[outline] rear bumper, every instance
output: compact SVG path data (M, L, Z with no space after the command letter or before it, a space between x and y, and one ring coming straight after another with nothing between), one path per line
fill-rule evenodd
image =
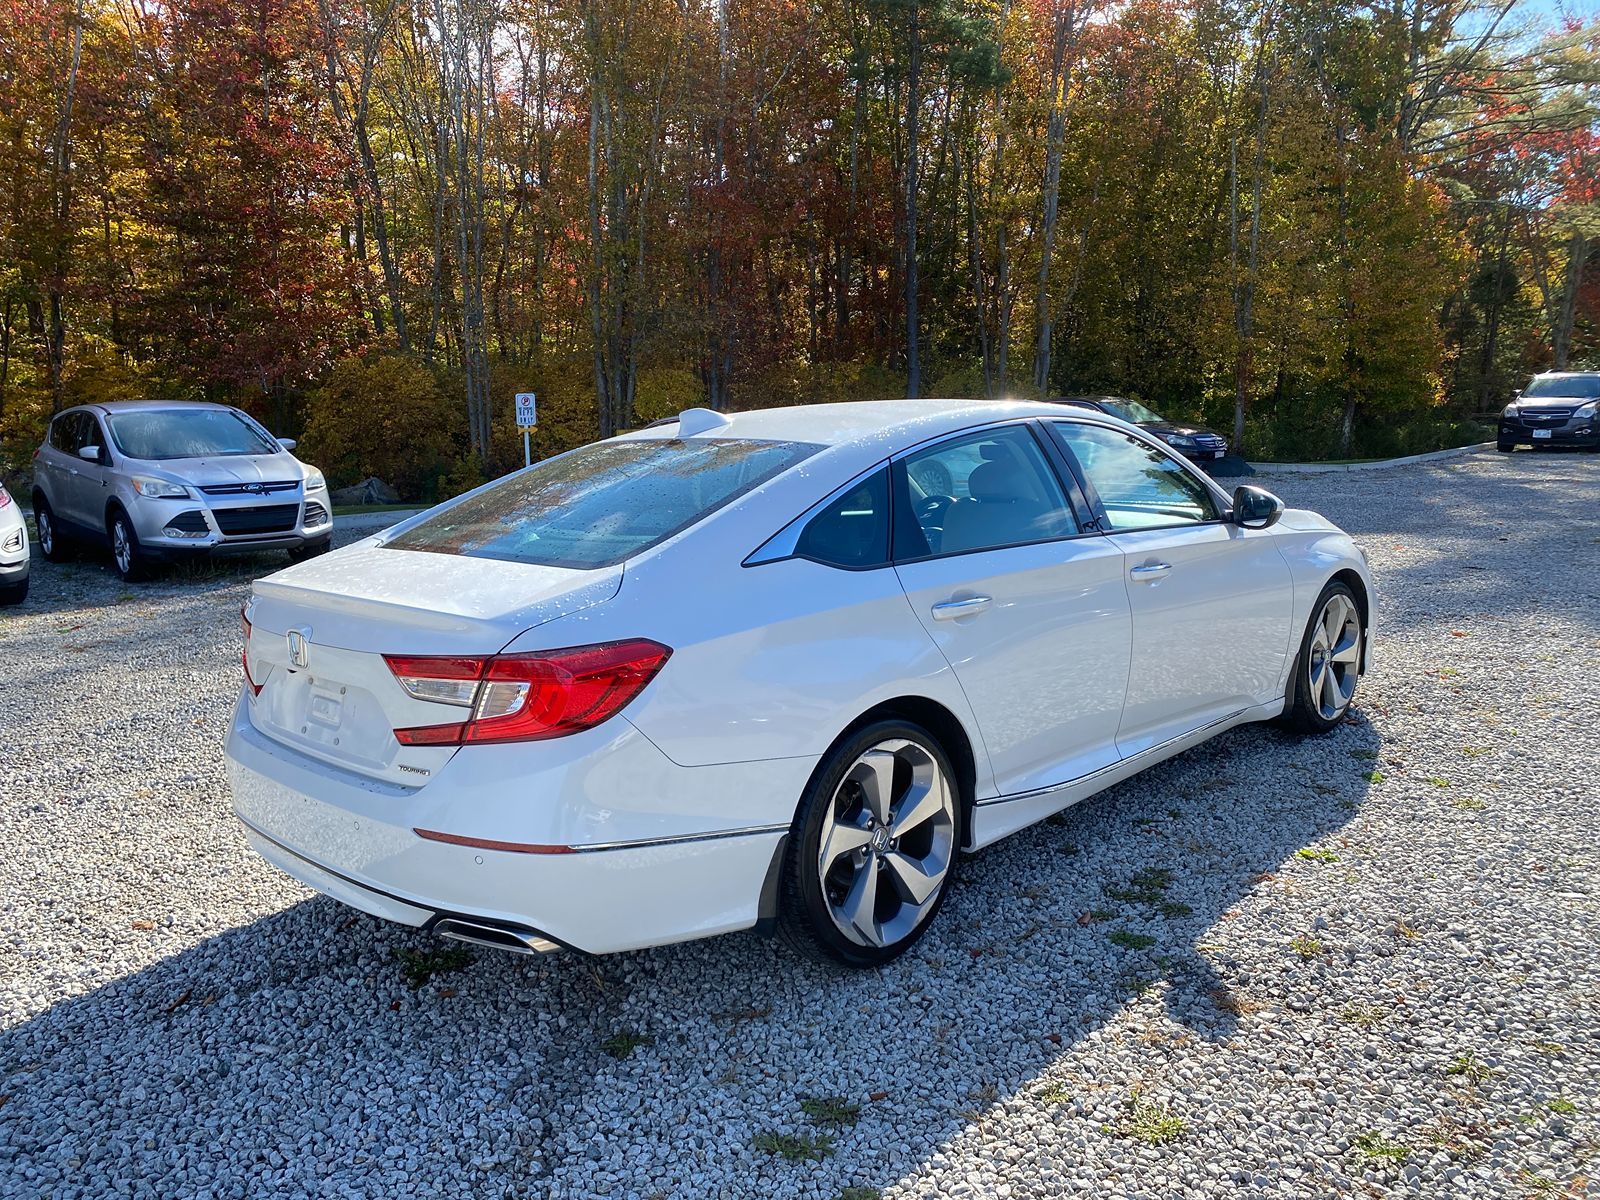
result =
M450 917L530 933L588 953L607 953L669 943L751 927L761 914L763 888L789 823L752 821L754 780L782 790L801 777L786 803L790 814L810 767L803 759L696 769L673 765L629 725L598 742L603 758L590 751L546 770L531 769L528 747L484 747L458 754L422 788L410 789L376 782L310 758L267 737L250 724L248 704L241 696L226 746L234 807L251 844L265 859L302 882L361 911L424 929ZM729 798L726 821L700 816L701 828L664 830L661 815L625 811L639 799L621 792L606 812L573 813L587 802L573 799L596 781L649 786L637 773L643 763L658 777L658 796L698 795L702 809L708 788ZM418 828L464 837L467 846L421 837ZM607 840L574 838L574 828L598 828ZM483 842L517 845L519 850L489 848ZM484 755L483 750L516 750L517 754Z

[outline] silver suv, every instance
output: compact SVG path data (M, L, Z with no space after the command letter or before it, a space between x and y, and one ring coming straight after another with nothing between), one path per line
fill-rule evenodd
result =
M68 541L89 541L109 545L118 574L129 581L142 577L153 562L206 552L287 549L295 562L328 550L333 530L331 506L323 473L292 456L293 440L276 439L244 412L224 405L193 402L131 401L89 405L63 411L53 418L44 443L35 453L33 505L39 550L48 561L60 559Z

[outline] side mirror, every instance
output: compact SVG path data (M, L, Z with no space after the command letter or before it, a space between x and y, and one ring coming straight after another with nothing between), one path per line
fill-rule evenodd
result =
M296 439L280 438L276 441L282 449L286 451L293 451L297 444Z
M102 449L97 445L87 445L79 448L77 452L78 456L84 461L97 464L101 461Z
M1230 518L1233 523L1245 528L1263 529L1277 523L1286 507L1279 498L1263 489L1243 484L1235 490Z

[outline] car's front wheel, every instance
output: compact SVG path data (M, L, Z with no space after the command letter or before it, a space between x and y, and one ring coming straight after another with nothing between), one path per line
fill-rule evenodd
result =
M1502 453L1512 453L1515 449L1515 443L1502 440L1497 441L1497 450Z
M1359 678L1364 632L1361 610L1351 589L1344 582L1329 582L1317 600L1294 667L1293 692L1284 720L1290 727L1304 733L1327 733L1339 724L1349 710Z
M147 558L141 548L131 521L124 512L116 511L111 516L108 529L114 566L122 580L129 582L137 582L147 578L149 566Z
M920 937L944 900L960 843L961 806L956 777L938 741L918 724L887 719L861 729L835 746L814 776L801 803L789 843L779 925L787 941L804 954L857 967L876 967L900 955Z

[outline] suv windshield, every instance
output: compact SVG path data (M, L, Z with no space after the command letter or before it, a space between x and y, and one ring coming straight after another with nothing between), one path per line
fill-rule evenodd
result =
M1151 422L1160 422L1164 419L1154 411L1135 400L1118 398L1114 400L1106 400L1101 402L1112 414L1126 421L1136 424Z
M1556 398L1589 399L1600 398L1600 373L1534 377L1522 394L1523 398Z
M822 447L807 443L695 438L610 441L587 446L524 470L424 520L387 543L392 548L582 569L612 566L678 533L746 492L815 453Z
M120 451L132 459L151 460L277 454L281 447L241 414L225 409L195 408L191 409L173 408L113 413L106 418L111 436Z

